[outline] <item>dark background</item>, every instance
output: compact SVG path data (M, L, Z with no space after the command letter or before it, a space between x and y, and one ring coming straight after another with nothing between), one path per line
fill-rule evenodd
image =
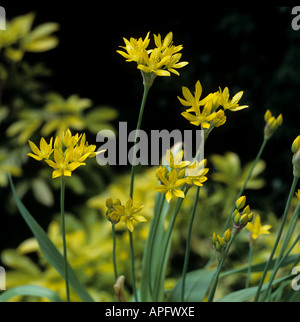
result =
M72 4L68 2L56 1L30 2L2 1L1 5L6 9L7 19L33 11L37 13L35 24L51 21L60 23L60 30L56 33L61 42L56 49L42 54L28 54L25 59L31 62L42 61L53 71L52 77L47 80L48 89L53 90L66 97L74 93L92 99L95 105L109 105L118 109L120 114L114 125L121 121L128 121L129 128L134 129L136 125L142 93L142 79L135 63L127 63L116 51L123 42L122 37L145 37L148 31L155 34L159 33L164 37L169 31L173 31L175 45L184 44L182 61L188 61L189 65L179 71L181 76L159 77L155 81L148 98L142 126L143 130L166 129L194 129L181 115L183 108L177 99L181 92L181 86L188 86L192 91L197 80L202 83L204 96L228 85L232 97L237 91L244 90L244 95L240 103L251 108L235 113L228 111L227 123L222 127L214 130L208 140L205 152L207 157L213 153L221 154L227 151L233 151L239 154L243 164L255 158L263 139L264 113L268 107L276 116L282 112L284 122L282 126L270 141L262 157L268 163L264 175L268 183L260 193L261 198L271 193L274 210L280 213L283 209L292 179L292 168L290 146L299 133L300 107L300 31L294 31L291 26L291 7L248 7L222 7L216 4L204 8L201 2L186 2L177 4L169 2L138 4L128 2L124 4L87 1Z

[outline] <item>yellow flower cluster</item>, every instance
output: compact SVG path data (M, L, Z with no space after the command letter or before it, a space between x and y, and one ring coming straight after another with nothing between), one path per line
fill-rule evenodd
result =
M154 39L156 47L153 49L147 49L150 42L149 36L150 32L149 31L145 38L146 39L138 38L140 39L131 38L128 40L123 38L125 46L119 46L125 50L125 51L118 50L117 52L125 58L127 62L136 62L138 69L145 73L152 73L156 76L170 76L172 72L173 74L180 75L176 69L182 68L188 64L188 62L179 62L182 55L180 52L183 47L182 45L174 46L172 42L173 38L172 32L168 33L166 37L162 40L160 34L154 35Z
M182 189L185 184L189 187L192 185L203 186L203 184L207 179L206 175L209 170L208 168L205 168L206 162L206 158L199 163L196 159L192 164L188 161L182 161L184 152L182 150L177 153L174 158L172 151L167 151L166 159L170 165L167 167L163 166L159 167L156 173L157 177L161 184L155 188L155 191L162 193L164 193L167 201L169 203L173 197L185 198L185 194Z
M241 196L236 202L235 207L236 205L236 208L232 215L233 223L233 233L236 234L240 232L245 226L253 220L253 212L250 211L250 207L248 204L245 208L246 201L246 197L245 196Z
M274 117L270 111L271 110L267 110L264 117L266 124L264 130L264 135L266 139L269 139L283 122L282 114L281 114L276 118Z
M96 146L94 145L88 145L88 141L87 143L85 133L79 135L78 133L74 136L72 136L71 132L68 128L63 135L62 140L57 136L54 143L54 148L53 145L53 138L51 138L49 144L46 141L42 136L39 149L32 141L28 141L31 149L33 153L28 153L27 155L39 161L45 160L48 165L54 169L52 174L52 178L55 178L63 176L71 176L72 171L73 171L80 166L85 165L84 161L88 158L93 158L99 153L106 151L102 150L98 152L95 152ZM53 160L49 159L53 152Z
M130 232L133 232L134 228L134 224L137 222L145 222L147 221L145 217L141 215L137 215L137 213L141 211L143 209L144 205L141 203L133 204L132 200L130 197L125 206L122 205L120 200L118 198L115 202L110 198L106 200L107 211L106 212L107 219L113 223L113 224L117 224L120 221L125 223Z
M211 93L201 100L202 91L202 87L200 81L196 82L194 96L191 92L187 87L182 87L182 92L184 99L178 97L178 98L182 105L189 108L184 112L182 114L190 123L196 126L200 126L204 129L208 129L212 127L219 127L223 125L226 121L225 110L236 111L247 108L249 107L245 105L239 106L239 101L242 97L243 91L238 92L231 100L227 86L223 91L220 87L218 92ZM223 107L223 109L216 110L220 107Z

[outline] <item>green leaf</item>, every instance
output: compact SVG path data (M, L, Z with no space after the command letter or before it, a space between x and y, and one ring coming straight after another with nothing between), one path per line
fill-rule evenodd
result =
M184 297L185 301L192 302L202 302L204 299L216 270L199 269L188 273L186 276L185 289L185 293ZM180 278L171 293L168 300L171 302L176 302L180 301L182 279Z
M41 250L45 257L52 266L57 270L60 275L64 278L64 261L63 257L56 247L49 238L45 232L28 211L18 197L15 190L11 176L9 174L9 179L12 191L18 208L23 218L31 230L38 242ZM88 293L85 288L78 279L75 274L70 265L68 264L69 281L70 285L74 291L78 294L83 301L89 302L94 301Z
M6 291L2 294L0 296L0 302L6 302L16 296L35 296L48 299L52 302L62 302L62 300L58 294L52 290L51 290L47 288L35 285L23 285L11 289Z
M257 287L253 287L240 290L229 294L224 297L217 302L241 302L249 300L250 298L256 294L258 287L256 286ZM272 285L283 282L284 281L291 278L291 274L287 276L283 277L273 281ZM268 284L267 283L262 286L261 291L264 291L268 286Z

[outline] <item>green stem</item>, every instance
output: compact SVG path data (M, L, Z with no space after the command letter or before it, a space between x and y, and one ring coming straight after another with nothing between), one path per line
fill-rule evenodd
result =
M166 260L167 251L169 243L172 233L175 222L180 208L183 201L183 198L178 198L176 204L175 208L172 214L171 215L171 219L167 230L165 236L162 247L162 255L160 258L160 264L157 273L155 281L154 290L154 301L158 301L159 288L161 281L162 278L164 261Z
M136 285L135 280L135 274L134 257L134 249L133 244L132 231L131 233L128 229L129 234L130 246L130 251L131 267L132 285L134 297L136 302L138 301Z
M210 291L207 302L212 302L214 298L214 297L218 282L220 273L224 263L225 259L232 244L234 240L237 235L233 235L228 244L221 260L218 265L217 270L214 277L213 284Z
M136 157L136 147L139 133L138 133L140 129L143 115L146 101L150 87L150 86L144 84L144 89L142 101L140 109L139 116L136 129L136 133L135 137L133 153L131 170L130 187L130 192L129 194L132 199L133 199L134 182Z
M249 288L251 273L252 258L253 250L253 241L251 236L249 236L249 247L248 268L248 272L246 282L246 288Z
M70 302L69 280L68 275L68 269L67 254L67 250L65 232L65 220L64 211L65 191L65 178L63 177L61 177L61 194L60 198L61 214L61 226L63 245L64 267L65 276L65 280L66 290L67 301Z
M113 245L113 263L114 271L115 281L116 281L118 277L116 261L116 240L115 229L115 225L116 224L112 223L112 229Z
M267 263L264 269L263 274L260 280L254 300L256 302L258 301L263 283L264 283L265 278L276 250L283 231L291 201L295 191L297 183L299 178L294 176L290 191L281 222L281 224L277 235L276 240L270 255ZM264 300L267 293L266 291L263 300Z
M223 233L227 230L231 219L231 216L235 209L235 205L236 201L237 200L241 197L244 191L249 180L256 165L261 156L264 149L268 140L269 139L264 138L263 142L257 155L250 169L242 187L239 192L234 203L229 216L228 217L223 229Z
M197 186L197 189L195 198L193 206L192 213L189 224L188 232L187 236L186 247L184 262L182 275L181 292L181 301L184 302L184 295L185 287L186 275L188 266L190 251L190 245L192 230L193 224L197 206L198 201L199 197L200 190L200 186Z

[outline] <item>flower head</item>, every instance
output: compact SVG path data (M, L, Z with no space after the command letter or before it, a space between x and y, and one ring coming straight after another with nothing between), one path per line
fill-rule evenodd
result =
M144 216L136 214L141 211L144 206L142 203L133 204L132 200L130 197L125 206L116 204L115 203L114 208L116 212L120 217L120 220L125 223L130 232L133 232L134 228L134 224L138 222L147 222L147 220Z
M182 56L179 52L183 49L182 45L174 46L172 42L173 38L173 33L171 32L167 34L163 41L160 34L154 36L156 48L147 50L150 41L149 36L150 32L149 31L144 40L141 38L137 39L131 37L129 42L126 38L123 38L126 46L119 46L126 50L124 51L118 50L117 52L126 58L127 63L133 61L137 63L137 68L141 70L144 73L154 75L153 77L150 77L152 83L155 76L170 76L172 72L173 74L180 75L176 69L182 68L188 64L187 62L179 62Z
M256 240L260 235L265 234L270 234L269 230L271 229L271 225L261 225L261 219L259 213L255 218L253 222L254 223L248 223L246 227L249 231L250 231L252 239Z
M71 176L71 173L81 165L85 165L84 161L88 158L94 157L98 153L104 152L104 150L98 151L100 152L95 152L96 146L94 145L88 145L85 138L85 134L81 135L77 134L74 136L72 136L71 132L68 128L64 133L61 139L57 136L54 142L54 148L52 148L52 144L53 138L50 139L50 143L48 145L43 137L40 142L40 151L33 142L29 141L29 144L33 153L28 153L28 155L39 161L45 160L48 165L54 169L52 174L52 178L56 178L62 176ZM53 160L49 159L53 152Z

